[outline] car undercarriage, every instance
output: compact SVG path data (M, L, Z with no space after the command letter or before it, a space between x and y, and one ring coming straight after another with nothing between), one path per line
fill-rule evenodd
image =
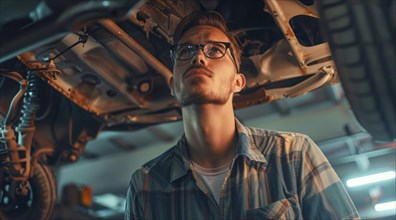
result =
M6 205L5 214L9 217L35 216L46 220L53 208L50 204L43 204L38 196L43 188L50 192L50 200L55 198L53 177L48 167L78 160L87 142L94 139L100 131L133 131L152 125L182 120L180 106L170 92L168 85L172 72L172 64L169 52L175 27L182 18L194 11L214 10L223 15L242 49L241 71L247 79L247 85L242 91L234 96L234 108L238 109L287 98L292 98L314 90L341 82L359 121L377 140L392 141L396 138L395 85L394 43L391 36L395 21L388 18L390 12L383 13L385 26L376 31L384 35L362 40L369 31L356 33L366 25L359 22L361 6L376 17L382 17L381 10L394 7L394 2L389 1L357 4L327 1L292 0L282 1L266 0L232 1L220 0L124 0L114 1L70 0L66 1L44 0L22 1L20 5L14 1L1 1L0 117L2 124L2 141L0 155L2 159L2 187L10 183L19 195L8 195L13 201ZM34 193L33 208L18 204L19 197L30 196ZM35 184L33 180L43 176L48 179L44 185ZM369 28L378 26L374 23L370 23ZM374 44L377 51L370 51ZM37 207L46 207L38 212ZM378 55L378 62L372 54Z

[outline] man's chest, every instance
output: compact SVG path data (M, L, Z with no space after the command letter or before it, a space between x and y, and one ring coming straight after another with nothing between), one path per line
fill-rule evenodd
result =
M241 172L237 175L231 175L226 179L220 192L220 199L218 203L209 189L205 187L202 180L197 180L193 178L182 181L174 186L169 190L163 191L147 192L145 203L145 212L148 218L169 219L259 219L267 218L284 219L297 219L301 218L301 212L294 184L287 184L278 181L282 178L275 178L265 172L251 171L245 173Z

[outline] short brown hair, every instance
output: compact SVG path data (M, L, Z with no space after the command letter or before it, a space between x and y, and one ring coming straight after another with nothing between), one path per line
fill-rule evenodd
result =
M241 60L241 50L235 36L230 33L226 24L225 20L218 12L212 11L195 11L189 15L182 19L182 20L177 26L174 33L173 38L173 43L176 45L185 32L195 26L202 25L206 25L214 27L220 30L229 38L235 57L238 67L240 66Z

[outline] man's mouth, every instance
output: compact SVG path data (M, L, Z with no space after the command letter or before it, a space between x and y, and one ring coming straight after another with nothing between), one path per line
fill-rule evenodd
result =
M195 76L201 76L210 77L212 75L210 71L203 67L192 67L187 70L183 76L183 78L187 78Z
M197 76L204 76L209 77L204 71L196 69L192 69L194 70L189 70L191 71L187 72L184 78L187 78Z

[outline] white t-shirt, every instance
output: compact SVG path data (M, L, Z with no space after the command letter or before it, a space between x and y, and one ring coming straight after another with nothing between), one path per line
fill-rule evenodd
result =
M229 162L216 168L206 168L199 165L193 162L192 161L192 165L195 171L200 175L204 182L208 187L211 191L217 203L219 204L220 196L221 189L225 179L227 172L230 168L231 163L232 161Z

